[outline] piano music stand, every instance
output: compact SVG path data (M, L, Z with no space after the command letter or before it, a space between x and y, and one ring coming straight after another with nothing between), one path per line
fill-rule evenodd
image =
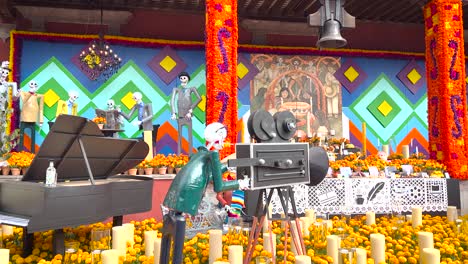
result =
M120 139L105 137L95 123L85 118L68 115L60 115L46 138L31 164L29 169L20 182L5 181L0 183L0 192L2 196L0 203L0 223L24 227L24 255L30 254L33 246L33 232L49 230L54 229L54 252L63 254L64 248L62 227L75 226L100 222L114 216L114 224L122 224L122 215L132 213L144 212L152 209L152 190L153 182L152 178L140 176L113 176L134 167L144 159L149 151L149 147L145 142L133 139ZM43 184L49 160L54 160L59 182L56 187L45 187Z

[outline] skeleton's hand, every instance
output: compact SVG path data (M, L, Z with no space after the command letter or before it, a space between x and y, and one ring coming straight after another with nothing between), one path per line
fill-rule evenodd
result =
M176 115L174 112L171 116L171 119L174 120L176 119Z
M247 190L250 189L250 178L246 176L244 176L244 179L242 179L238 180L239 188L239 189L243 190Z
M189 109L187 115L186 113L185 118L190 120L192 117L192 111L193 113L192 109Z
M140 126L142 122L143 121L136 120L132 122L132 125L136 126Z

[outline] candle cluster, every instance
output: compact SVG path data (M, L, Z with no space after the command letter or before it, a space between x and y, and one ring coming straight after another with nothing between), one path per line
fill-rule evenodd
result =
M407 263L416 264L421 259L437 259L441 263L458 262L468 259L468 216L450 223L445 216L435 216L423 215L420 219L414 216L414 221L420 223L413 228L413 221L405 221L396 228L394 219L387 217L377 217L366 226L367 216L357 216L347 219L345 226L339 216L328 220L308 209L305 216L311 225L306 224L301 218L306 255L314 263L324 264L337 262L342 255L334 253L339 249L356 249L356 263L370 263L372 257L383 259L387 263ZM115 263L116 257L119 264L158 264L162 224L151 218L143 221L130 223L113 231L120 232L113 239L113 244L122 240L126 243L124 255L116 249L101 252L102 263ZM216 262L243 262L249 232L231 233L222 234L219 230L213 230L206 234L200 233L185 241L183 252L184 256L184 264L206 264ZM272 231L266 230L260 237L252 255L251 263L255 263L256 257L265 257L269 259L275 259L275 263L309 263L307 258L296 255L292 249L291 233L286 234L281 221L272 221L269 227ZM61 264L64 256L52 254L52 238L53 230L35 234L34 249L32 254L24 259L21 255L22 228L14 228L13 234L4 236L4 245L10 252L10 260L12 264L41 263ZM79 249L69 257L80 264L91 263L91 247L90 234L92 229L98 227L111 228L110 224L98 224L65 230L67 240L79 241Z

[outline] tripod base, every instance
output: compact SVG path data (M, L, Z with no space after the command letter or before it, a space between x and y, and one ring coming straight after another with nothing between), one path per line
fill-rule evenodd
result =
M183 250L185 235L186 220L185 219L181 212L169 211L169 213L164 216L163 223L161 246L160 264L168 264L170 261L171 244L173 245L172 248L173 256L172 260L172 264L183 264Z

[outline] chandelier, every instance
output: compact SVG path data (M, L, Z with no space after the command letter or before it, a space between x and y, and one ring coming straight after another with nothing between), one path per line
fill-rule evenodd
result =
M93 80L103 79L104 81L108 79L113 75L120 69L122 60L104 39L104 35L101 31L97 40L94 40L89 43L87 48L82 51L79 56L80 65L81 69L85 72L90 79ZM100 31L102 30L103 26L103 8L101 4L100 25Z

